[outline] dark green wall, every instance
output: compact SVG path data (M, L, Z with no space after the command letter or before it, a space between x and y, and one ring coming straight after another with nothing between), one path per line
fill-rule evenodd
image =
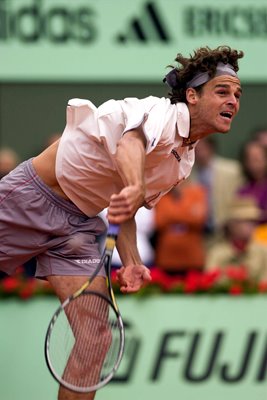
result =
M166 96L166 88L164 84L99 84L0 84L0 132L1 144L13 147L19 154L22 159L28 158L38 152L43 147L47 137L54 132L63 131L65 124L65 110L68 99L75 97L87 98L97 105L111 98L120 99L126 97L144 97L149 95ZM231 132L227 135L217 135L219 151L223 156L236 157L242 144L248 139L250 132L259 126L267 126L267 83L263 84L243 85L243 93L240 112L233 124Z

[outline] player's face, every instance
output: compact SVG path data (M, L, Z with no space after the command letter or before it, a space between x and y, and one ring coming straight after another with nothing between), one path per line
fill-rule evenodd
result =
M216 77L207 82L203 88L201 94L197 95L197 101L195 110L203 129L208 133L220 132L225 133L230 130L232 121L239 110L241 93L242 93L240 82L238 78L226 75Z

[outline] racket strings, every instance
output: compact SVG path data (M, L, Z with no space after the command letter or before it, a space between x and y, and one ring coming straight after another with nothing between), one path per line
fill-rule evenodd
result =
M59 379L77 389L84 389L96 386L107 378L112 373L118 359L120 351L120 325L116 313L108 301L102 297L89 292L85 292L73 301L71 301L63 308L55 322L50 339L50 362Z
M105 335L109 335L109 331L107 311L107 305L105 301L98 302L97 307L98 310L97 313L91 312L88 319L85 320L89 323L91 320L91 325L89 328L87 324L83 324L83 329L80 329L77 339L77 345L78 352L82 352L82 354L78 354L79 358L79 363L82 362L83 364L82 368L86 371L91 367L95 366L90 373L90 382L87 382L87 385L93 385L97 383L99 378L99 367L101 367L102 362L108 349L105 348ZM78 385L83 386L83 379L81 375ZM86 340L86 336L89 332L90 328L90 340ZM89 356L85 359L83 358L86 353ZM82 346L78 342L78 340L81 341ZM83 377L87 379L87 375Z

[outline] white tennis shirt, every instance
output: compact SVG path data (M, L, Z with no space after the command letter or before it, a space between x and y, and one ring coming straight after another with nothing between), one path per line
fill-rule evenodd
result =
M111 195L120 191L124 186L122 179L117 171L114 158L118 141L126 132L138 127L142 130L147 142L146 147L145 178L146 187L145 206L149 208L153 207L164 194L190 174L194 161L194 145L187 146L183 145L183 139L189 137L190 121L189 109L185 103L171 104L169 99L150 96L144 99L128 98L121 100L109 100L97 108L89 100L77 99L70 100L67 107L67 122L59 145L56 162L56 175L59 183L66 195L88 216L94 216L108 206Z

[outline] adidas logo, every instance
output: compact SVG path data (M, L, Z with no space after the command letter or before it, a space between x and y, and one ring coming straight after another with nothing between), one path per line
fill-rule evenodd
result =
M154 41L166 43L171 41L171 38L162 18L162 13L158 9L155 3L151 2L144 5L143 13L140 18L133 18L130 22L130 26L127 32L119 34L116 38L118 42L123 43L130 41L137 41L146 43L149 42Z

